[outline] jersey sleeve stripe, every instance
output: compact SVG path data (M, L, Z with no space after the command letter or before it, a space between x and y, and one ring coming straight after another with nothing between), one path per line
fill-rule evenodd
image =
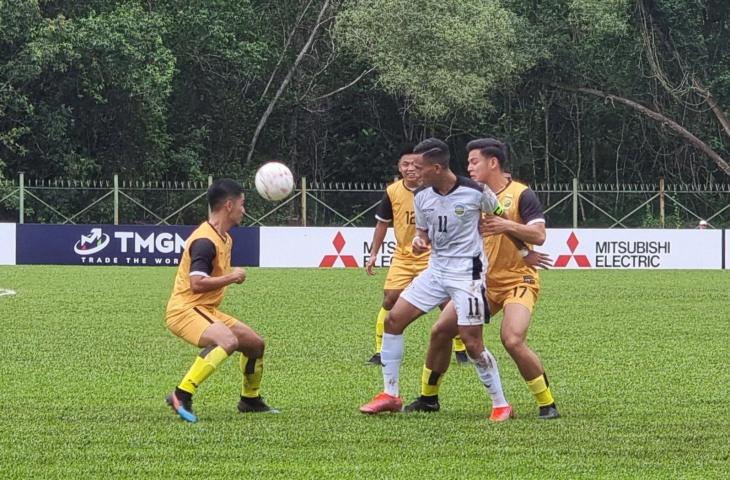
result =
M202 271L193 271L189 273L189 276L196 276L209 277L211 276L207 273Z
M541 223L545 223L545 219L543 218L536 218L532 220L531 220L525 224L528 225L529 227L529 225Z
M379 221L388 223L392 221L392 217L391 219L387 219L383 218L377 214L375 214L375 218Z

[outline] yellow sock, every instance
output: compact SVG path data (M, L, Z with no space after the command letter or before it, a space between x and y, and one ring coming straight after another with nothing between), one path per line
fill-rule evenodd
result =
M463 342L460 337L461 336L456 336L453 340L453 348L455 352L465 351L467 349L466 348Z
M553 404L554 401L546 376L543 374L532 380L526 382L529 389L535 398L539 406L545 406Z
M240 365L243 376L242 392L242 396L248 398L254 398L260 396L260 389L263 371L263 357L250 359L241 353L240 360Z
M380 353L382 348L382 342L384 331L384 322L387 315L389 311L382 307L381 307L376 320L376 330L375 341L376 353Z
M422 370L421 387L421 396L434 396L438 395L440 386L442 380L444 375L433 371L429 369L424 365Z
M197 389L215 370L228 356L226 352L223 348L216 346L217 347L204 349L196 358L192 366L183 378L178 387L180 389L193 395Z

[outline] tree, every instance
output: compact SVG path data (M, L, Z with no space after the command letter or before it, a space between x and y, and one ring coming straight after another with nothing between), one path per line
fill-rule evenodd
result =
M532 66L541 52L529 41L531 37L519 17L495 0L464 0L457 2L444 2L436 0L367 0L351 3L339 14L337 29L341 42L365 59L375 68L382 86L390 93L409 97L420 114L432 119L441 119L455 113L478 112L492 108L491 95L514 86L514 80Z
M163 24L159 16L152 15L133 3L123 3L103 13L90 12L85 16L70 18L60 14L51 18L43 18L36 2L27 2L25 13L9 18L15 32L27 27L24 36L8 43L3 50L5 57L0 73L5 92L10 92L4 108L12 114L0 117L0 128L6 138L4 155L9 166L15 170L33 171L42 177L62 175L84 176L102 173L145 170L151 177L164 173L169 140L166 130L167 101L174 69L174 59L162 41Z
M573 61L548 62L555 73L551 85L566 91L604 98L628 107L654 124L649 127L654 138L638 137L635 141L644 145L648 139L660 151L667 152L666 157L683 158L683 162L662 162L657 172L672 177L686 178L688 172L692 182L698 183L711 176L708 159L721 171L730 176L730 167L723 157L727 150L730 128L720 103L710 91L716 87L726 99L729 92L726 79L730 71L727 54L730 37L725 26L730 17L730 6L725 2L707 2L706 6L686 0L614 0L610 2L595 0L574 0L571 4L575 38L581 39L576 46L572 40L563 39L564 51L572 52ZM718 125L725 130L725 139L718 135ZM706 173L703 180L699 174L703 169ZM711 111L715 120L706 114ZM687 149L690 144L696 151Z

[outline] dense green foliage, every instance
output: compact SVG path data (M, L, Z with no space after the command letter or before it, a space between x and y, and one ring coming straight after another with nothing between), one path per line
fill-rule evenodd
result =
M383 273L368 278L362 270L294 270L250 269L247 283L230 288L223 308L245 320L264 335L268 343L262 394L283 412L279 415L243 416L235 410L241 381L236 358L230 359L202 386L195 403L201 420L195 425L182 423L164 404L163 397L175 385L198 351L165 330L162 315L175 273L173 268L59 267L0 267L0 288L15 288L17 297L0 297L0 322L4 331L0 397L0 478L359 478L363 479L584 478L727 478L730 420L726 412L729 373L725 359L730 355L726 301L729 280L726 272L627 271L547 272L530 339L546 365L563 418L549 423L537 420L535 403L497 339L498 316L484 334L499 362L506 394L515 407L519 418L499 426L487 422L487 397L472 368L452 365L441 387L442 410L439 414L366 417L356 409L383 385L379 369L363 365L372 349L375 314L381 301ZM403 395L410 401L417 394L431 315L409 327L402 376Z
M394 0L359 1L354 8L344 10L339 19L340 34L345 45L369 59L378 71L383 86L393 93L407 95L415 101L416 110L425 117L436 120L446 117L451 113L485 111L491 108L491 94L534 65L535 52L526 33L527 29L512 12L502 7L500 1L464 0L458 2Z
M511 142L516 176L533 181L565 181L571 178L605 183L653 182L662 174L671 182L728 181L718 164L662 122L619 104L574 89L594 89L634 101L679 123L726 161L730 156L730 126L725 132L715 112L730 112L730 3L723 0L461 0L457 1L413 0L266 1L262 0L98 0L92 1L0 0L0 176L11 177L24 170L30 178L108 178L113 173L150 179L204 179L208 173L249 179L253 167L265 159L282 158L312 180L383 181L393 177L393 155L402 143L412 143L430 134L448 139L461 159L465 142L476 136L495 135ZM263 129L254 143L254 132L260 123Z

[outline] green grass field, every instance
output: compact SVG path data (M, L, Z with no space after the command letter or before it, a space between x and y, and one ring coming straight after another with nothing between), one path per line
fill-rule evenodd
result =
M363 365L372 352L374 316L379 306L384 272L371 279L362 271L250 269L247 283L229 288L223 308L253 326L268 339L263 395L283 412L279 415L241 415L235 410L241 381L237 361L228 361L201 389L196 397L197 424L183 424L162 401L187 369L197 350L172 336L164 327L163 312L175 272L173 268L40 267L0 267L0 288L14 288L18 295L0 298L0 320L4 332L0 370L0 478L435 478L726 478L730 469L730 342L730 272L639 271L548 272L530 336L531 344L545 362L563 418L552 422L537 421L533 400L498 340L499 316L485 330L485 340L499 360L505 390L519 418L497 426L488 422L488 400L471 367L452 366L441 389L442 411L437 414L363 416L356 409L382 387L380 369ZM401 384L406 402L416 397L432 313L409 328Z

